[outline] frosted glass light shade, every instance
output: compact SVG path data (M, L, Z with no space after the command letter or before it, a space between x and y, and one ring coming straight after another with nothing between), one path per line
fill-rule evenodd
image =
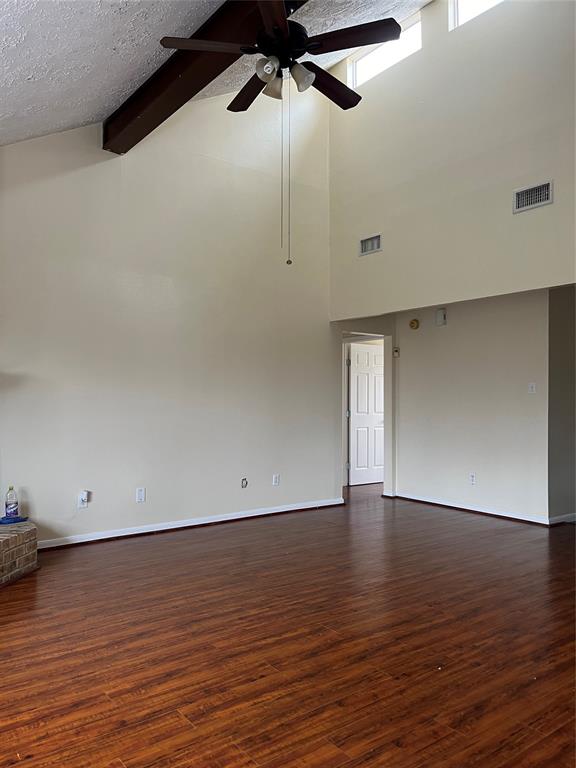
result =
M263 90L263 94L278 99L282 100L282 92L283 80L282 76L276 75L274 79L269 82Z
M296 83L299 92L304 92L312 85L315 79L315 74L307 69L299 63L295 63L291 68L290 72Z
M279 62L278 57L272 56L265 58L260 58L256 63L256 73L259 78L266 83L270 82L275 78L279 68Z

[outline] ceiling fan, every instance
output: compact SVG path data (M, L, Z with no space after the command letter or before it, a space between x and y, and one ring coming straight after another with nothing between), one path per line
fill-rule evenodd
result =
M247 110L262 91L273 98L282 99L283 70L289 70L300 92L312 86L344 110L357 105L362 97L315 63L307 61L300 64L297 60L306 54L316 55L399 39L401 27L394 19L389 18L321 34L310 37L302 25L288 18L284 0L259 0L258 5L263 24L255 44L241 44L191 38L163 37L160 44L168 49L254 55L263 54L256 62L256 73L244 86L228 106L228 111L239 112Z

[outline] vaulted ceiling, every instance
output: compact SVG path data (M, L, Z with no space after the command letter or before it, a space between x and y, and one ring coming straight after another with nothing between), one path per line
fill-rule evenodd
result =
M159 46L162 35L190 36L223 4L220 0L0 0L0 144L7 144L42 135L102 121L123 103L172 53ZM293 15L313 34L391 16L401 22L426 3L422 0L311 0ZM194 98L200 98L238 90L253 73L253 59L242 57ZM326 67L342 57L341 53L315 58Z

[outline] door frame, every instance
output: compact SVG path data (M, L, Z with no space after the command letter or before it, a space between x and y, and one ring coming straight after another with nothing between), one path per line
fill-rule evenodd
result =
M347 489L351 487L349 483L350 447L350 420L348 416L350 409L350 366L347 361L350 360L350 344L354 342L382 339L384 350L384 444L385 458L384 479L382 495L392 497L396 496L396 442L395 438L394 371L393 338L385 334L358 332L343 332L342 337L342 448L341 452L342 486Z

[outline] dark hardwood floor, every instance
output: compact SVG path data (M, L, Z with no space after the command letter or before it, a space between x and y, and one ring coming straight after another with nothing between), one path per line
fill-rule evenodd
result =
M63 768L361 768L574 768L574 526L545 528L408 502L380 499L378 485L352 489L349 507L290 514L44 552L41 571L0 592L0 767Z

